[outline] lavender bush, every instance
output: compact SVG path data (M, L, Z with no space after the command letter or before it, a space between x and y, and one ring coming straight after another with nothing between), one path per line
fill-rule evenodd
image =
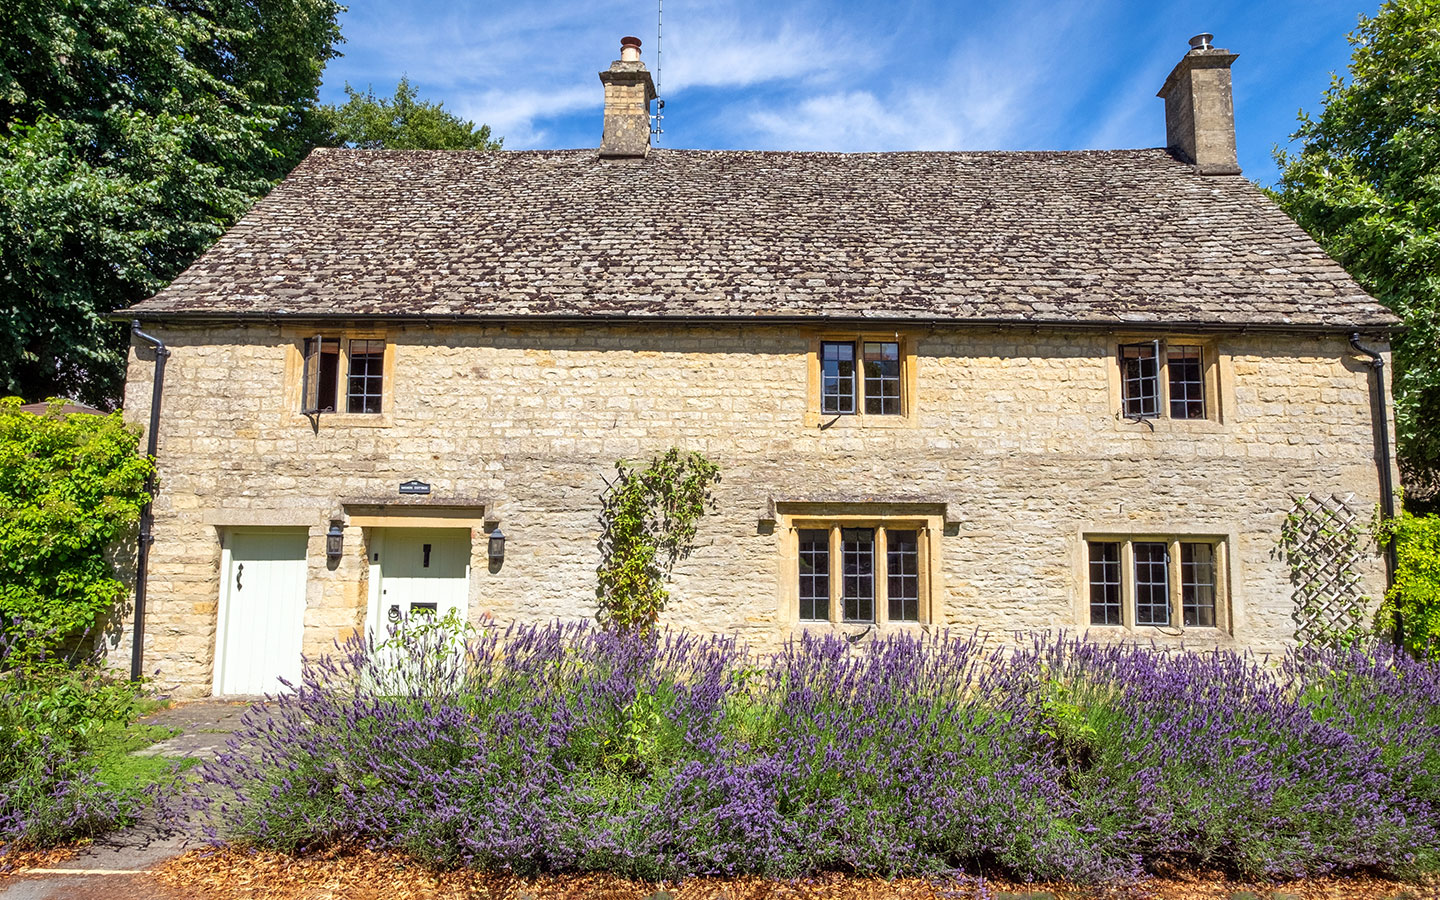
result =
M42 847L107 831L127 821L141 804L138 794L117 789L101 780L94 749L108 738L110 726L127 724L138 700L136 687L109 677L92 661L75 661L55 656L47 649L54 642L38 639L17 623L0 634L0 850Z
M669 634L653 638L557 624L487 630L459 644L451 629L429 625L400 631L380 649L355 639L331 657L308 663L296 690L251 713L231 751L203 770L202 818L213 837L290 850L345 844L403 851L437 866L473 866L517 871L606 870L646 878L753 873L784 878L828 869L894 875L967 869L1082 881L1129 878L1162 861L1214 865L1255 877L1362 869L1407 875L1436 870L1440 835L1440 669L1380 652L1291 656L1278 669L1234 653L1178 653L1052 637L1015 651L959 636L889 638L859 649L838 638L804 637L770 657L757 657L729 638Z

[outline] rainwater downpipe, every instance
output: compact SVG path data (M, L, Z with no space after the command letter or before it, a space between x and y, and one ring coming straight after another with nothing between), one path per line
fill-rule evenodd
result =
M1380 511L1383 520L1388 522L1395 517L1394 497L1383 357L1379 352L1362 346L1360 333L1351 333L1350 344L1355 351L1368 357L1373 372L1374 414L1374 427L1380 490ZM1392 540L1385 543L1386 576L1387 590L1393 586L1397 567L1396 549ZM1394 625L1394 635L1397 645L1402 641L1401 623L1398 613Z
M152 472L145 485L146 494L151 498L141 509L139 527L131 669L131 681L140 681L143 667L144 622L147 582L149 548L153 540L153 497L158 483L154 469L157 454L158 432L166 361L170 352L163 341L142 331L139 320L133 320L130 327L133 335L151 344L155 351L155 364L147 443L147 458L152 462Z

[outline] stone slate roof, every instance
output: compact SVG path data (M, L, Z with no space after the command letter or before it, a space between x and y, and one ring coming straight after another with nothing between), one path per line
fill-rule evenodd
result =
M260 316L827 318L1108 325L1135 324L1253 325L1326 329L1391 325L1396 321L1251 183L1239 176L1201 176L1162 150L1082 152L929 152L862 154L655 150L644 160L599 160L596 150L501 152L353 151L317 149L211 249L159 294L128 311L149 318Z

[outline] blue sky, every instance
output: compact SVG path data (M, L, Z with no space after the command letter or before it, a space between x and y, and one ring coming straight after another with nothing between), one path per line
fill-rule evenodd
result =
M1268 185L1277 177L1271 148L1287 142L1300 108L1316 113L1332 72L1344 74L1351 51L1344 36L1376 6L1326 0L1282 2L1013 2L1009 3L762 0L666 0L661 88L667 104L662 147L865 151L925 149L1072 149L1149 147L1164 144L1163 103L1154 95L1196 32L1213 32L1216 45L1241 54L1233 69L1239 156L1246 175ZM656 0L545 0L493 3L428 0L352 0L342 19L344 56L330 63L320 95L327 103L342 99L344 83L388 94L401 75L408 75L423 96L494 129L511 149L593 147L599 143L601 89L596 73L618 57L619 38L632 33L644 41L643 58L655 71Z

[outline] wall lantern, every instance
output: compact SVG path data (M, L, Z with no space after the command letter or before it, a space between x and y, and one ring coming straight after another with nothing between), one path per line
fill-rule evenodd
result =
M343 553L343 530L340 522L334 521L330 526L326 538L326 555L329 560L339 560Z
M498 525L490 532L488 543L488 554L489 560L493 563L498 564L503 561L506 538Z

